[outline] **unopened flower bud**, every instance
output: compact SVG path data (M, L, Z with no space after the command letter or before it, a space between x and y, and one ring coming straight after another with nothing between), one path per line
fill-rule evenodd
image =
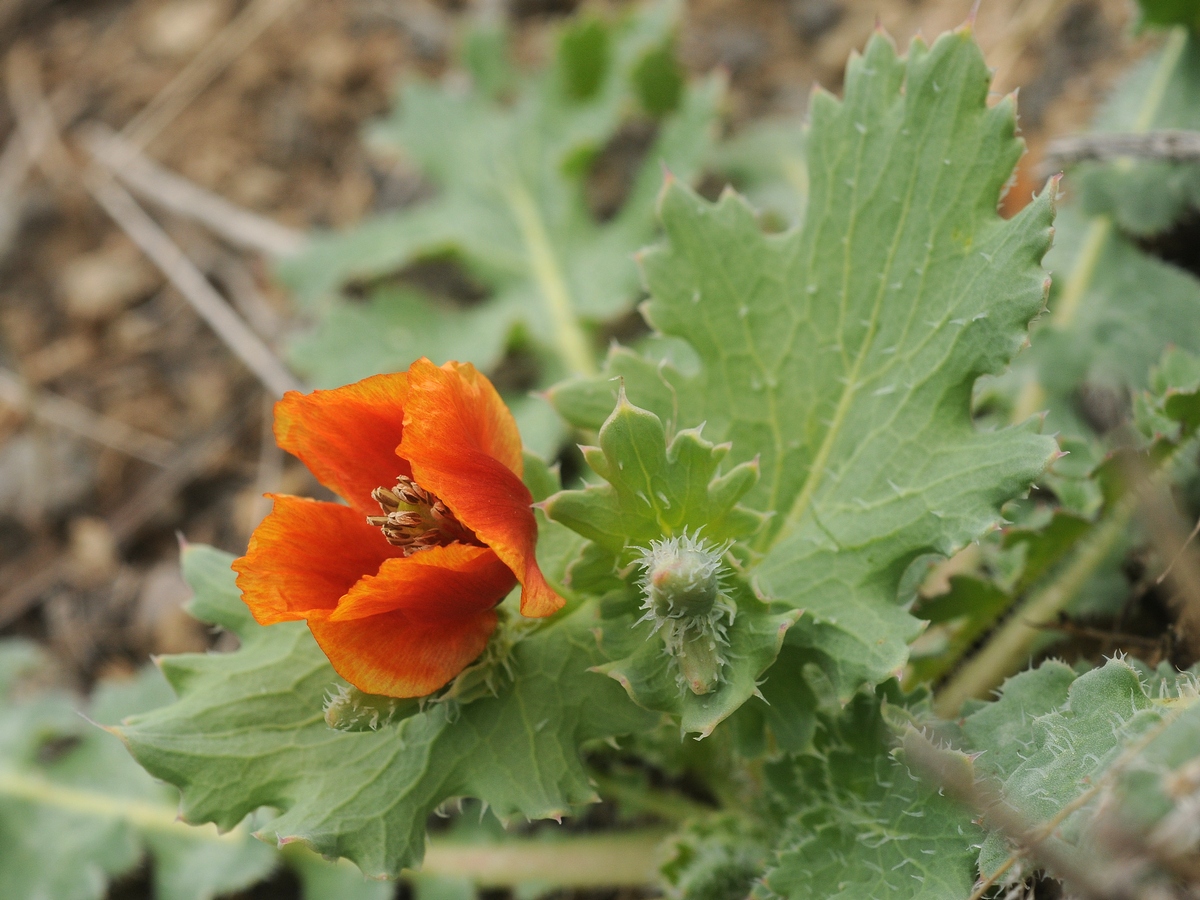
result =
M723 556L729 545L715 545L685 531L682 535L651 542L638 562L644 573L642 584L645 595L643 621L654 621L654 632L661 633L666 650L675 660L679 684L698 695L709 693L719 685L724 664L723 652L727 648L726 625L733 622L735 607L722 590Z
M645 584L657 617L687 617L707 614L713 609L720 591L720 559L710 552L682 547L663 552L663 541L653 548L648 558L655 556L646 572Z
M333 730L349 732L374 731L405 718L420 706L417 700L367 694L355 687L336 685L327 697L324 708L324 717L327 725Z

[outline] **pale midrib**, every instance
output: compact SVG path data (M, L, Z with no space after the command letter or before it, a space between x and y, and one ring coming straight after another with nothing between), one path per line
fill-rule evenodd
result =
M554 327L555 339L562 359L572 374L590 377L598 375L598 366L580 322L575 313L571 297L541 216L532 197L520 180L514 177L504 181L503 191L516 220L527 251L533 276L541 292Z
M912 208L912 197L916 181L915 177L910 180L901 216L895 230L873 306L868 328L845 382L834 416L811 465L803 487L792 506L783 525L775 534L772 543L776 543L796 526L809 510L814 496L823 479L824 470L858 389L858 378L874 340L880 312L906 222ZM847 235L844 268L844 295L848 293L848 274L851 239L858 213L852 208L850 225ZM855 196L861 164L857 164L855 172ZM843 304L848 304L848 298L844 298Z
M94 791L55 783L35 774L18 772L4 767L0 772L0 797L6 797L60 809L67 812L110 820L123 820L143 830L182 834L201 839L226 842L244 840L245 831L241 826L223 834L218 833L214 826L193 826L179 820L176 810L167 806L139 800L120 798Z

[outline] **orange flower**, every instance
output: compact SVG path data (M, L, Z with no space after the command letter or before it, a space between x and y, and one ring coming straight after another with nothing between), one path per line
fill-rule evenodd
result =
M546 582L534 559L537 531L530 494L521 480L523 465L520 439L514 419L491 383L470 365L450 362L440 368L421 358L405 373L376 376L349 386L306 394L290 392L275 406L275 433L279 446L301 459L321 482L346 500L349 506L275 494L273 511L253 532L246 555L233 563L244 599L259 624L304 619L338 674L364 692L401 697L423 696L445 685L482 653L498 622L494 608L519 580L523 615L544 618L565 603Z

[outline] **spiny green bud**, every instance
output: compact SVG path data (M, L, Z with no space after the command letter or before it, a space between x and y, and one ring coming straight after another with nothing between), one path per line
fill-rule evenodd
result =
M661 633L666 650L676 661L678 682L698 695L709 693L719 685L724 664L723 652L727 648L726 625L732 623L737 609L723 592L724 555L729 544L715 545L704 540L696 533L690 535L685 531L682 535L651 542L637 563L643 570L644 609L646 614L641 621L654 621L654 633Z
M645 580L648 595L657 617L684 617L708 614L714 606L720 591L719 559L714 560L711 554L694 549L682 548L673 553L661 553L661 547L652 550L651 554L659 553L664 557L655 562L652 569L648 569Z
M399 698L367 694L353 686L336 685L326 699L324 709L324 717L327 725L334 730L348 732L374 731L404 719L419 709L420 701L415 698Z

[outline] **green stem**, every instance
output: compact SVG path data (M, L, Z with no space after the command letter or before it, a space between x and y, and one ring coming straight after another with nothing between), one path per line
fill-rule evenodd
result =
M643 830L616 834L583 835L545 840L527 839L484 844L443 841L430 842L421 870L425 874L463 876L481 887L499 887L534 882L565 888L632 887L656 884L662 844L668 833L660 830Z
M635 810L655 815L667 822L678 823L694 818L711 814L714 809L676 793L659 791L648 788L638 788L624 783L617 779L591 772L591 777L601 795Z
M581 324L575 313L571 297L540 214L532 197L520 180L514 177L504 181L504 193L515 216L524 242L528 251L532 271L546 304L553 326L560 355L570 371L575 375L592 376L598 375L598 366Z
M1135 509L1137 499L1131 495L1117 502L1087 538L1076 548L1070 561L1057 577L1016 606L1009 617L991 637L981 651L969 660L936 696L935 711L946 719L957 716L964 702L972 698L983 698L1026 664L1035 643L1044 632L1044 625L1052 621L1079 593L1093 574L1115 549L1125 533Z
M1051 317L1051 323L1061 329L1066 329L1074 322L1085 294L1092 282L1104 249L1113 230L1111 217L1100 215L1094 218L1090 224L1080 253L1068 277Z
M193 826L180 820L177 809L167 805L126 797L117 796L52 782L34 773L20 772L9 769L0 769L0 796L60 809L71 813L109 820L122 820L143 831L167 832L216 841L239 841L247 836L245 830L239 827L221 835L213 825Z
M1150 129L1165 97L1166 90L1185 49L1188 38L1188 28L1181 26L1177 26L1171 30L1165 43L1162 55L1153 80L1148 90L1141 110L1133 126L1133 133L1144 133Z
M428 874L462 876L483 887L503 886L535 881L566 888L646 886L655 883L661 843L668 833L658 828L615 834L585 835L543 840L517 839L484 844L473 844L436 838L430 841L421 871ZM53 782L35 773L0 769L0 796L99 819L124 821L141 831L165 832L202 840L222 842L249 840L250 836L242 825L222 834L211 824L192 826L180 820L177 809L169 804L117 796ZM284 850L284 856L315 855L302 845L290 844Z

